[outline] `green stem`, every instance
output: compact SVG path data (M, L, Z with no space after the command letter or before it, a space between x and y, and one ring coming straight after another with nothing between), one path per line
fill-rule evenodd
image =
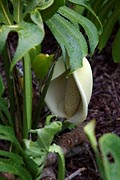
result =
M4 6L3 2L0 0L0 4L1 10L6 20L9 25L13 25L12 24L8 15Z
M23 112L24 110L23 117L23 138L27 138L28 137L28 133L31 128L32 116L32 79L31 64L30 57L28 53L24 56L24 76L23 74L24 78L24 89L23 104Z

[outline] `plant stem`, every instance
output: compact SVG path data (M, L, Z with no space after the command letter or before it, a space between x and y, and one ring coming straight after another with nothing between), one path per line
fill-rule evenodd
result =
M28 53L24 56L24 64L23 62L24 68L24 75L23 73L24 81L24 88L23 103L23 138L27 138L28 136L28 132L31 128L32 116L32 79L31 64L30 57Z

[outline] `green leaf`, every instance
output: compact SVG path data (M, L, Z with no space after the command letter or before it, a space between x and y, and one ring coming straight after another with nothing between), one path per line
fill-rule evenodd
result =
M120 170L119 172L120 164L120 137L116 136L118 135L107 133L109 134L104 134L99 140L99 144L102 155L103 163L105 171L106 179L107 180L119 180L120 178Z
M25 12L24 15L25 15L30 12L37 8L38 9L42 9L40 10L44 9L43 10L49 7L53 4L54 0L33 0L27 1L29 0L24 0L24 2L26 6Z
M120 4L119 2L118 6L113 12L110 16L109 19L111 20L105 22L107 23L104 24L103 31L102 36L101 34L100 39L98 47L100 51L104 48L109 38L111 33L112 33L113 28L120 15L120 10L119 12Z
M105 176L104 168L103 164L103 160L101 158L101 154L99 153L97 140L95 134L95 120L93 120L87 124L84 128L84 130L88 138L95 153L97 164L101 175L102 179L107 180Z
M51 123L51 119L56 116L54 115L48 115L46 118L45 125L49 125Z
M87 124L84 128L84 130L89 139L93 149L94 149L95 153L97 150L97 141L95 135L95 124L96 124L95 120L93 120Z
M12 29L11 26L9 26L3 25L1 29L0 30L0 55L2 53L3 49L4 48L6 43L7 37L9 33Z
M24 166L24 164L22 158L18 155L10 152L2 151L0 149L0 157L1 155L0 162L0 172L4 172L11 173L15 175L17 175L23 180L32 180L32 178L30 174Z
M12 16L15 22L18 23L22 20L23 15L23 11L24 7L23 6L23 2L20 0L10 0L13 6L13 15Z
M12 122L10 113L8 109L8 107L4 99L0 97L0 112L3 113L4 117L5 115L7 119L9 124L12 126ZM5 123L5 122L4 121L4 123Z
M49 125L48 125L41 129L30 130L31 133L34 134L32 133L37 133L38 137L37 141L36 141L39 145L42 149L43 148L48 151L50 145L53 139L55 134L60 131L62 127L62 123L59 121L55 122L53 122Z
M9 32L14 31L18 33L19 39L17 49L12 61L11 66L11 71L14 66L29 50L35 46L36 46L41 43L44 37L44 30L42 22L39 22L39 25L36 25L32 23L21 22L20 24L16 25L9 26L3 25L0 31L0 53L1 53L5 45L7 38Z
M101 22L99 18L95 13L90 6L89 1L87 0L69 0L69 2L71 2L75 4L79 5L85 8L93 15L96 20L98 24L99 35L100 34L101 34L103 30L103 28ZM88 16L88 18L89 18L89 17Z
M109 16L112 12L113 10L113 8L114 10L116 5L118 9L119 4L119 0L112 0L110 1L108 0L104 3L103 3L98 13L98 15L103 25L105 21L108 20L109 20Z
M96 0L98 1L94 0L93 0L92 4L91 2L92 8L96 14L97 13L101 10L100 9L105 1L101 0Z
M49 151L50 152L54 152L58 154L58 175L57 180L64 180L65 178L65 163L64 154L61 147L55 144L54 144L50 146Z
M42 18L39 11L37 10L35 10L31 12L30 15L31 18L33 22L37 25L38 25L38 26L43 32L43 27L44 29L43 24Z
M13 21L12 18L12 16L9 10L8 0L0 0L0 23L2 24L3 23L7 25L11 25Z
M53 57L53 55L43 54L38 54L32 61L32 67L37 77L37 78L42 79L44 79L47 74L50 67L52 63Z
M95 26L90 20L85 17L81 15L69 8L64 6L65 7L61 7L58 12L63 16L65 16L65 18L68 18L72 23L76 23L81 25L84 29L89 39L90 47L92 55L98 43L98 34L97 30Z
M116 35L112 45L112 54L114 62L119 63L120 61L120 27Z
M29 159L33 159L33 160L39 167L38 166L38 171L36 180L40 179L41 173L44 166L45 161L49 152L49 148L51 144L56 133L57 133L61 130L62 126L62 123L60 122L52 122L51 124L47 125L43 128L40 129L30 130L31 136L33 133L33 137L35 135L37 135L37 137L36 141L29 140L25 139L24 141L25 147L25 151L27 156L31 158Z
M54 3L48 8L42 11L41 10L42 19L45 21L52 17L57 11L59 8L60 7L65 5L65 0L61 0L57 1L59 0L54 0Z
M4 86L1 75L0 76L0 97L1 97L4 91Z
M41 1L43 2L39 4L39 9L42 10L49 8L54 2L54 0L48 0L46 1Z
M36 25L32 23L29 23L23 22L21 23L13 30L17 31L19 38L18 45L14 56L11 64L11 68L11 72L14 66L28 51L33 47L41 43L42 39L43 41L44 33L43 24L41 24L41 28Z
M5 125L7 126L1 125L0 126L0 139L2 140L6 140L12 142L15 146L16 148L20 150L20 152L24 152L23 151L16 137L15 138L15 133L13 128L9 126Z
M58 14L55 14L52 18L47 21L47 24L55 37L63 50L63 47L65 47L69 57L70 61L71 72L82 66L82 58L86 56L88 51L87 47L87 43L86 43L85 39L80 31L70 22L63 17Z

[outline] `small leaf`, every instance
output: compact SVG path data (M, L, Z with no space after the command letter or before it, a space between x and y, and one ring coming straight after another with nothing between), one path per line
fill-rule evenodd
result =
M49 152L49 148L51 144L56 133L57 133L61 130L62 126L62 123L60 122L52 122L51 124L47 125L43 128L32 130L30 130L31 136L32 134L37 135L37 137L36 141L28 140L26 139L24 140L25 148L26 155L35 162L35 163L38 167L37 179L36 180L40 179L41 173L45 163L45 161Z
M50 152L54 152L58 154L58 175L57 180L64 180L65 178L65 161L63 152L61 147L55 144L54 144L50 146L49 151Z
M94 149L95 153L97 150L97 141L95 135L95 120L93 120L87 124L84 128L84 130L89 139L93 149Z
M119 172L120 164L120 139L117 135L108 133L109 134L104 134L99 140L99 144L103 159L103 163L105 171L106 179L109 180L119 180L120 178L120 170Z
M40 54L36 56L32 61L32 67L37 77L37 78L42 79L44 79L47 74L50 67L52 63L53 57L53 55L44 54Z
M119 63L120 61L120 27L116 35L112 45L112 54L114 62Z
M60 131L62 127L62 123L59 121L55 122L52 122L52 123L48 125L43 128L38 129L34 130L30 130L31 133L34 134L32 133L37 133L38 137L37 141L36 141L39 145L39 147L43 148L48 151L49 147L51 144L55 134L59 132Z

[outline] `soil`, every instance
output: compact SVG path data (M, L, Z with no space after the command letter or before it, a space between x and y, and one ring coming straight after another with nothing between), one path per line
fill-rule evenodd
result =
M90 103L89 104L89 109L87 118L83 125L94 119L96 120L96 135L97 139L103 135L105 133L109 132L114 133L120 136L120 81L120 64L115 64L112 59L111 50L111 40L110 40L106 47L101 53L95 52L94 56L90 59L91 67L92 67L94 83L93 84L93 91ZM82 149L78 151L80 153L75 153L74 155L66 157L66 180L68 179L81 180L101 180L98 170L94 153L89 143L87 141L87 145L83 143L84 144L78 147ZM43 51L44 52L51 53L51 51L46 47L50 47L53 41L53 37L49 36L49 41L46 45L46 40L43 45L45 45ZM4 77L4 72L2 72L2 64L0 67L0 72ZM55 45L53 51L55 50L57 46ZM48 178L44 178L46 179L50 179L49 176ZM70 176L72 175L73 177Z

